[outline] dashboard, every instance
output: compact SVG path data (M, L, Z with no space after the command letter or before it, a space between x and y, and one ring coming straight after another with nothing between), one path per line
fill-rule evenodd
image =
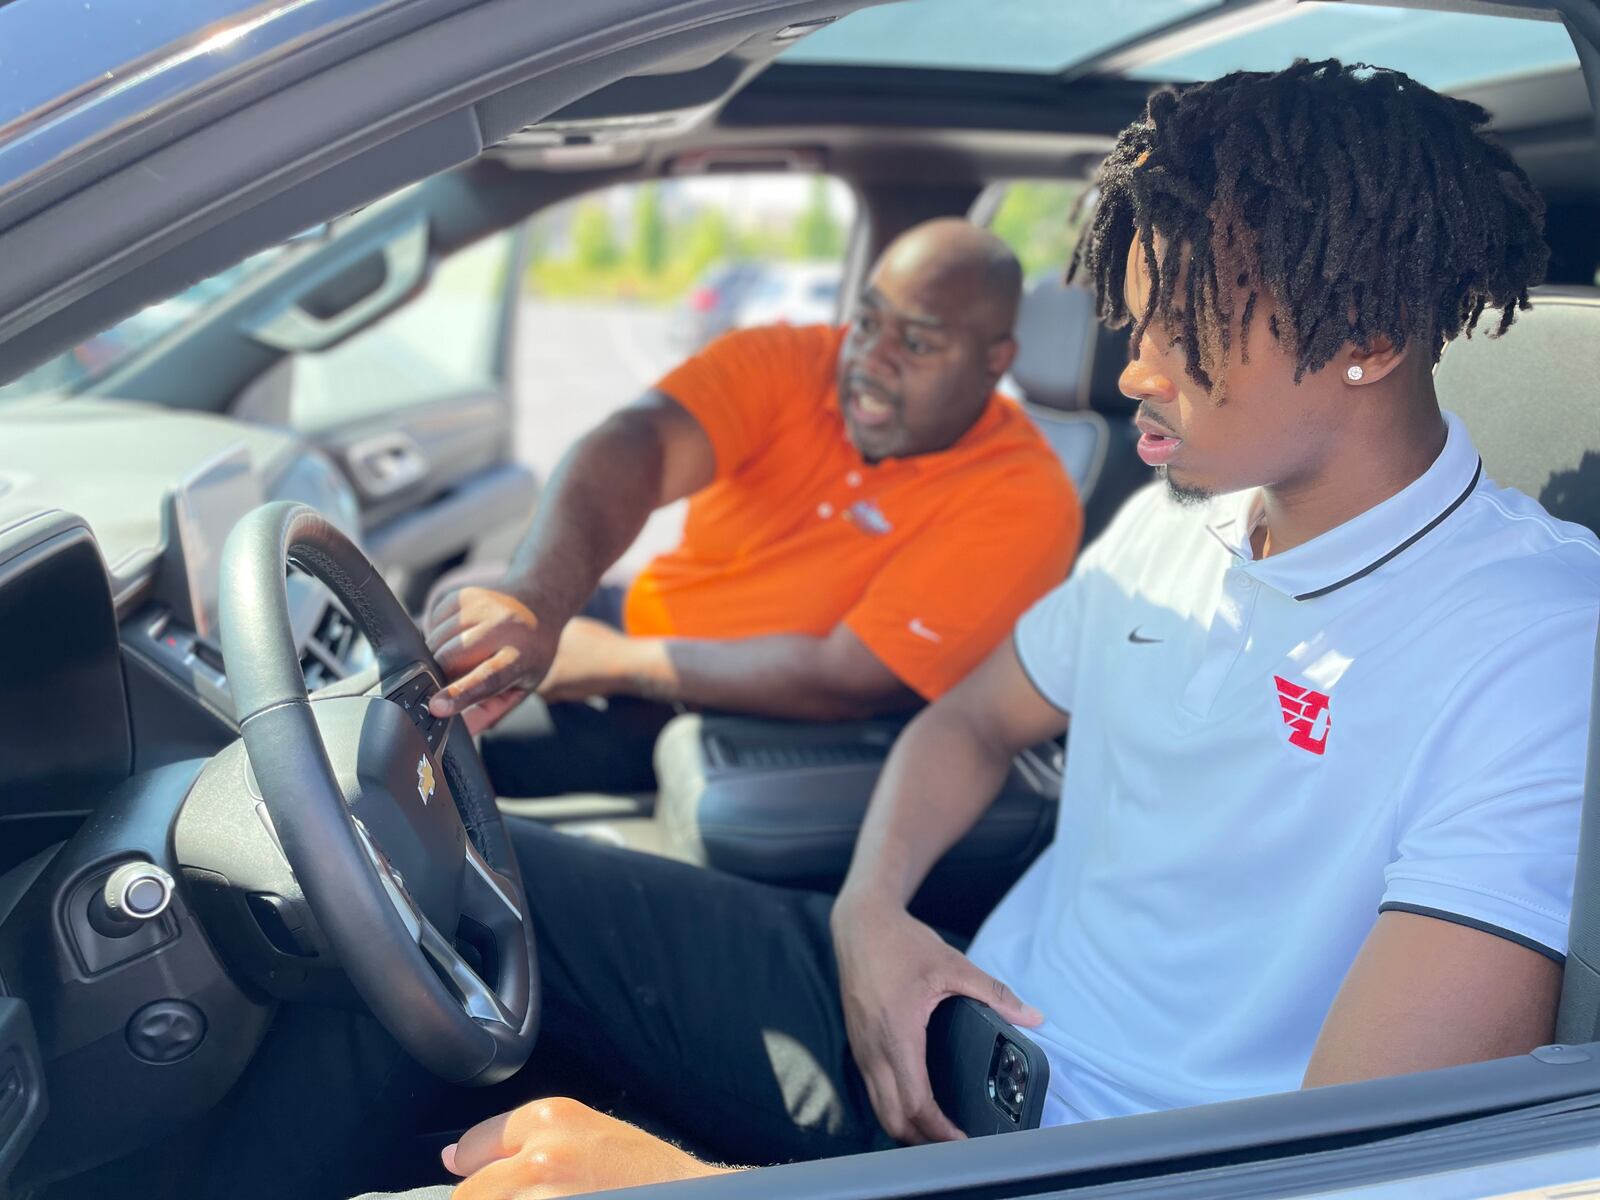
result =
M189 758L208 757L237 736L226 672L216 635L217 566L223 542L236 519L261 501L289 499L311 504L351 536L359 538L359 511L353 490L330 461L282 430L219 417L117 402L72 400L5 408L0 446L0 744L0 820L84 814L129 774ZM289 577L292 619L308 686L315 688L362 668L369 657L363 640L320 583L296 572Z
M244 762L216 623L221 549L238 518L266 500L300 500L359 541L360 515L354 491L328 459L286 431L222 417L121 403L76 399L7 406L0 413L0 1195L15 1171L38 1183L132 1151L214 1109L265 1037L274 1002L240 984L202 929L223 930L247 900L176 858L178 819L206 764ZM307 684L313 689L361 670L371 652L321 583L292 571L287 578L293 627ZM106 924L104 912L121 913L106 897L123 875L165 887L163 906L137 926ZM207 825L227 846L268 830L248 820ZM81 1130L91 1127L97 1144L86 1154ZM330 971L329 993L348 985ZM222 791L243 791L243 774Z

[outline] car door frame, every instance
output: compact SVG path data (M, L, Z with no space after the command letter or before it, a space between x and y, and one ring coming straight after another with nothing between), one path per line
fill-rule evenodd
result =
M325 65L311 75L293 54L263 65L250 86L214 87L195 99L188 117L208 116L158 146L136 119L119 140L108 132L61 151L61 169L43 181L14 172L12 145L0 145L0 320L0 379L7 379L161 294L422 176L465 162L506 133L634 69L732 34L755 34L779 22L836 15L841 5L775 0L699 0L662 6L642 0L594 0L584 5L534 5L515 0L397 2L367 5L373 16L439 14L435 22L380 42L327 27L309 43ZM1600 1095L1600 1047L1587 1045L1441 1071L943 1146L924 1147L647 1189L655 1200L721 1195L837 1200L962 1194L1029 1195L1207 1161L1325 1148L1528 1105ZM1542 8L1563 13L1579 45L1592 95L1600 102L1600 16L1579 0L1498 0L1496 7ZM1590 787L1584 851L1593 858L1600 809ZM77 185L42 208L35 202L65 178ZM1583 894L1574 913L1600 913L1600 896Z

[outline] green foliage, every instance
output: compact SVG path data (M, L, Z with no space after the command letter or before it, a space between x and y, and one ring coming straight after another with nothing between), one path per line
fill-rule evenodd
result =
M845 233L843 227L835 218L828 202L827 181L820 176L811 180L808 203L797 226L793 250L798 258L810 260L835 259L842 257L845 247Z
M707 206L695 215L684 236L683 258L687 260L684 266L691 279L715 262L733 256L737 249L735 236L726 212L719 207Z
M573 238L576 262L584 269L594 273L604 273L617 265L621 257L614 235L611 219L604 206L598 200L586 200L578 206L574 220Z
M667 228L662 209L659 184L647 183L638 188L635 197L633 213L634 218L632 256L635 267L646 277L658 277L665 268L667 259Z
M828 182L820 177L811 181L806 207L790 225L736 227L727 205L705 204L688 213L674 212L666 203L660 183L633 186L627 220L616 219L616 209L595 196L534 219L530 232L527 286L544 296L563 299L629 299L666 303L682 298L707 269L719 262L742 258L768 262L842 258L848 229L833 214L828 202ZM619 243L619 227L627 243Z
M1088 185L1078 181L1020 181L1009 186L991 227L1018 255L1027 278L1031 280L1045 274L1062 274L1069 262L1078 237L1081 219L1073 220L1073 209Z

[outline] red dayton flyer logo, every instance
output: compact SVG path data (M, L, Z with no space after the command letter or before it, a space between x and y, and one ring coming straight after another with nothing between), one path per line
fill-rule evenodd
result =
M1330 699L1327 695L1293 683L1275 674L1274 678L1284 721L1291 729L1289 740L1292 745L1319 756L1325 753L1331 722L1329 711Z

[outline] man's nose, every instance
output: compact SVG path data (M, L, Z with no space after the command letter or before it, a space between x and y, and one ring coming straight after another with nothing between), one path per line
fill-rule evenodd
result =
M1147 360L1131 360L1118 378L1119 391L1128 399L1141 402L1149 401L1159 403L1169 402L1176 398L1176 392L1170 379Z
M896 340L887 328L880 328L864 336L860 349L860 364L869 374L892 378L897 374L898 366L893 350Z

